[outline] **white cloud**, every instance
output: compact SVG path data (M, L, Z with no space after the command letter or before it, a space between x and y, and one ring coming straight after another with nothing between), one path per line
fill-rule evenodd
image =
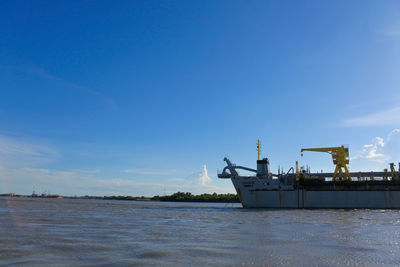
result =
M387 168L388 162L395 162L400 161L400 129L393 129L389 134L386 139L380 137L376 137L373 139L371 144L367 144L363 146L362 151L354 157L351 158L351 161L354 161L360 165L364 164L365 166L369 166L373 163L379 163L374 165L380 168Z
M203 170L198 179L200 184L200 185L204 186L210 183L211 183L211 179L208 175L208 173L206 165L204 165L203 168Z
M211 177L209 176L207 166L203 165L202 171L193 173L189 175L184 178L180 177L177 177L170 179L171 185L170 189L174 189L174 191L167 190L167 193L172 193L177 191L181 191L190 192L195 194L210 193L216 192L223 193L232 193L234 189L228 182L225 186L216 186ZM173 186L172 183L177 183Z
M351 160L360 159L367 159L378 162L382 162L386 161L391 158L388 155L384 154L385 143L383 138L379 137L375 137L372 142L372 144L370 144L364 145L362 151L356 156L352 158L351 159Z
M396 107L391 109L371 114L363 116L348 119L343 122L343 125L348 127L367 126L375 126L392 125L396 126L400 125L400 107Z

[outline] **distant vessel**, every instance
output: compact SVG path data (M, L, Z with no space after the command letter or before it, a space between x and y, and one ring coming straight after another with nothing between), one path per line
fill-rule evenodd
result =
M258 140L257 147L258 153L257 170L233 164L228 158L224 158L227 164L221 173L218 173L218 177L224 179L231 179L244 208L384 208L400 209L400 162L399 170L395 171L393 162L390 166L390 172L386 169L382 172L349 172L347 166L349 162L349 155L348 148L343 146L337 147L302 149L301 152L305 151L326 152L332 155L333 162L336 166L334 173L311 173L309 168L299 167L296 161L296 171L292 166L286 174L278 170L278 174L272 174L268 158L260 159L260 144ZM254 172L255 176L242 176L238 174L238 169Z

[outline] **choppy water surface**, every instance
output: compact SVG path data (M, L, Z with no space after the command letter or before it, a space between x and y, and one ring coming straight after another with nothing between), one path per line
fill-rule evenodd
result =
M379 264L400 265L400 211L394 210L246 210L235 204L185 203L58 199L0 198L0 265L10 264L45 265L164 265L176 266L199 265L292 265L374 265Z

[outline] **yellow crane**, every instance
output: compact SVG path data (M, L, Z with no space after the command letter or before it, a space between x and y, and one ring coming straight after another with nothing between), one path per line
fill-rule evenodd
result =
M338 147L315 148L303 148L301 149L301 153L304 151L324 152L328 153L332 155L333 164L337 166L336 167L332 179L335 181L337 177L351 181L351 176L348 169L347 164L349 164L349 149L346 147L342 146ZM342 169L343 168L346 174L344 178Z
M395 180L399 180L400 176L399 177L399 172L397 172L396 172L394 167L394 163L390 163L391 175L392 179ZM400 171L400 164L399 166L399 171Z

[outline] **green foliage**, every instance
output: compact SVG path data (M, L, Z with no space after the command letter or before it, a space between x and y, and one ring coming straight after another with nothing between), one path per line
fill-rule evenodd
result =
M236 194L216 194L218 193L208 194L194 195L189 192L178 192L168 196L155 196L150 200L161 201L166 201L187 202L225 202L229 203L234 202L241 202Z
M142 200L149 199L143 196L138 197L130 196L104 196L103 199L114 200Z
M240 201L236 194L219 194L215 193L211 194L206 194L194 195L189 192L178 192L168 196L155 196L150 198L142 196L102 196L104 197L96 196L85 196L79 198L92 199L115 200L142 200L163 201L186 202L210 202L233 203L239 203Z

